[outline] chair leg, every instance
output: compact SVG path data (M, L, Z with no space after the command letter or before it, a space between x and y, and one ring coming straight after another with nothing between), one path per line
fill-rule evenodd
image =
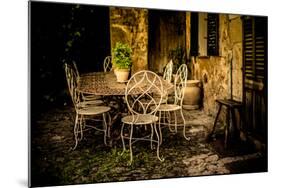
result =
M157 131L156 123L154 123L154 127L157 138L157 158L162 162L164 161L164 157L162 160L159 155L159 154L160 140L159 135Z
M105 113L102 114L103 118L103 124L104 138L104 144L107 145L106 141L107 133L107 128L106 115Z
M80 139L79 140L80 142L83 138L83 127L84 121L85 123L84 117L82 114L79 121L80 135Z
M132 141L133 129L133 125L130 125L130 136L129 141L130 155L130 163L131 165L133 160L132 145Z
M82 116L81 120L82 119L81 121L83 125L82 129L83 127L84 129L86 125L86 121L83 115Z
M174 111L174 115L175 123L174 122L175 128L175 133L177 133L177 118L176 111Z
M166 112L163 112L163 123L169 122L168 121L168 116Z
M175 125L177 121L176 118L177 120L176 115L175 113L174 115L175 123L174 124L170 123L172 122L171 117L171 113L169 112L165 112L163 113L168 113L168 117L169 115L168 119L167 123L168 121L168 125L170 132L175 133L177 132L177 129ZM173 126L174 126L174 130L170 127Z
M190 137L186 137L186 123L183 113L182 108L180 111L183 121L183 125L184 123L183 128L183 135L185 139L189 141L190 139Z
M110 137L111 137L110 133L111 135L111 117L109 112L105 113L108 115L108 125L110 126L107 126L107 136Z
M77 113L76 115L74 127L74 131L73 129L74 133L75 141L75 147L74 145L73 150L75 150L78 144L78 130L77 129L79 116Z
M167 121L170 132L174 132L171 127L171 116L170 112L164 112L165 114L168 113Z
M160 132L160 144L162 144L162 139L161 126L161 119L162 113L163 112L159 111L159 121L158 125L160 130L159 134ZM164 113L164 122L165 120L165 111Z
M121 137L123 148L123 150L121 154L122 156L123 154L124 153L126 149L125 144L123 133L124 128L124 124L123 122L121 129Z
M151 149L153 149L153 138L154 130L152 129L154 129L151 123Z
M171 116L170 112L165 112L163 113L168 114L168 117L166 119L169 124L171 121Z

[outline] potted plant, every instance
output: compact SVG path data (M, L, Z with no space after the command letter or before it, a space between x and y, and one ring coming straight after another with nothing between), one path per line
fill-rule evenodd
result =
M169 51L169 55L168 56L169 60L172 60L174 65L173 66L173 73L175 74L180 66L181 65L186 63L186 57L184 48L183 48L179 46L177 47L176 48Z
M169 51L169 55L168 56L169 60L172 60L173 64L173 79L175 80L176 73L178 69L181 65L186 63L186 57L184 48L183 48L179 46Z
M130 69L132 65L132 57L131 59L132 50L128 45L128 44L117 42L114 48L113 49L112 62L115 74L117 78L117 82L125 82L128 80Z

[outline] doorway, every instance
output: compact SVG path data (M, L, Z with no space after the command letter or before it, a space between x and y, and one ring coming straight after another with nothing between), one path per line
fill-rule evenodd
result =
M186 44L186 12L173 11L153 10L149 10L148 23L149 21L149 31L148 54L148 65L149 69L155 72L159 73L163 73L165 65L169 62L170 58L169 56L172 50L179 49L184 49L185 52Z

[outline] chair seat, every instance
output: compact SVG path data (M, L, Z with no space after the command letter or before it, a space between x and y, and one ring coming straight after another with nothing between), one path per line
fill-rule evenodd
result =
M152 100L145 99L141 99L141 102L144 104L148 104L150 101L151 105L159 104L159 103L163 104L167 102L168 100L168 98L167 97L163 97L161 101L161 97L154 97L153 100L154 98L155 102L152 102Z
M98 100L102 99L102 97L97 95L92 95L88 94L90 95L84 94L83 97L84 100Z
M77 111L78 114L85 115L95 115L104 113L110 111L111 108L106 106L96 106L94 107L88 107L82 108Z
M161 104L158 109L158 111L171 111L180 110L181 108L181 106L173 104ZM153 108L155 108L154 106Z
M155 122L158 121L158 117L153 115L147 114L141 114L137 115L130 115L122 118L122 122L128 124L134 124L138 125L143 124L150 124Z
M92 100L90 101L84 101L77 104L77 107L80 108L89 107L93 106L97 106L103 104L103 101L101 100Z
M167 102L168 101L168 97L163 97L161 101L160 101L161 97L157 97L159 96L155 97L154 100L157 101L155 102L159 104L160 103L162 104Z

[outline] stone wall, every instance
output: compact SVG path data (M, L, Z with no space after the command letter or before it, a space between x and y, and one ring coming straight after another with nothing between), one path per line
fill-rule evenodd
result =
M121 42L126 43L130 45L133 51L132 56L133 63L132 68L132 73L140 70L147 69L148 65L147 57L148 49L148 9L125 8L121 8L111 7L110 9L110 13L111 47L115 46L116 42Z
M220 56L200 57L192 58L192 79L198 79L202 81L203 89L203 103L204 111L211 115L215 115L217 111L215 100L221 98L229 98L231 90L230 73L231 68L230 65L232 59L233 68L232 75L233 80L232 82L233 98L238 100L242 100L242 23L240 17L236 17L230 20L228 16L229 15L221 14L219 18L220 23L219 30L219 49Z
M209 114L215 115L217 110L215 100L221 98L229 98L231 91L231 61L232 63L232 90L233 98L242 101L242 22L239 16L220 14L219 21L219 56L201 57L192 57L189 65L191 72L189 79L197 79L202 81L203 95L203 110ZM112 8L110 10L111 44L112 48L118 40L119 41L127 43L133 48L133 60L132 73L141 70L149 68L157 72L162 72L163 68L167 60L167 55L160 54L161 58L151 58L148 52L149 47L148 43L155 40L155 38L147 38L154 36L149 34L148 30L149 26L148 9L120 8ZM178 40L171 40L176 44L183 42L186 48L187 58L189 58L190 40L190 13L186 12L184 16L186 19L184 25L185 29L184 33L186 37L171 35L167 35L169 38ZM171 43L167 43L168 39L164 39L161 35L156 39L161 41L161 46L171 46ZM167 29L163 20L161 20L166 17L160 18L159 26L160 30ZM152 66L147 64L149 59L152 60L156 60ZM152 51L159 48L151 48ZM173 19L170 23L174 23Z

